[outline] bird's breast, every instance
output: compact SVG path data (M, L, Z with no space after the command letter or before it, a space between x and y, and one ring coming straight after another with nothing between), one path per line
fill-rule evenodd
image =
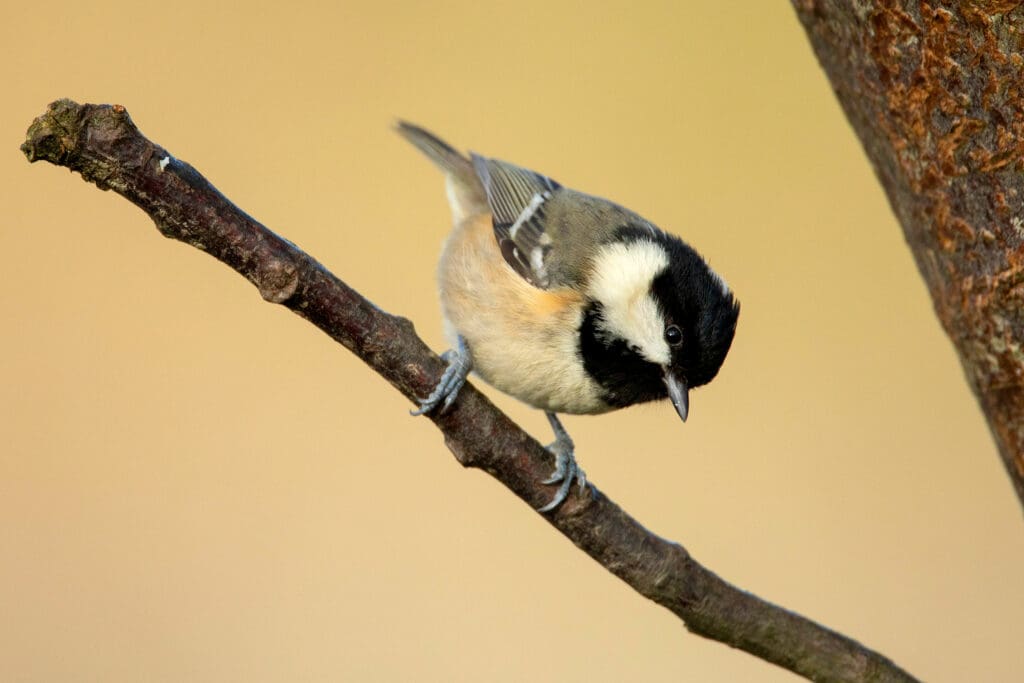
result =
M534 407L554 412L585 414L604 412L612 408L602 399L603 390L585 370L579 350L579 332L585 304L584 296L571 288L544 290L532 286L515 273L503 258L495 240L490 214L478 214L463 221L453 230L444 247L438 273L442 305L450 338L460 335L465 339L473 359L474 369L486 382Z

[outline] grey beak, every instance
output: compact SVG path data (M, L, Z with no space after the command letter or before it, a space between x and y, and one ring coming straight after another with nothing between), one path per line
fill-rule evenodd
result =
M665 368L663 378L667 388L669 397L679 416L685 422L687 418L689 406L688 397L688 388L685 381L678 378L673 374L670 368Z

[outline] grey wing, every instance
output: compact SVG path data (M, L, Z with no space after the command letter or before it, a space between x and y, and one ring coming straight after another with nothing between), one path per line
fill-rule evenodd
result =
M563 187L550 178L511 164L473 154L472 161L477 174L483 184L492 215L495 237L505 261L523 278L536 287L546 289L554 283L548 265L552 244L552 237L549 231L546 203Z

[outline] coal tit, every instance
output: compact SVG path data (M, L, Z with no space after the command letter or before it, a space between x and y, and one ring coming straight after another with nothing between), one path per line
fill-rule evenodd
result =
M689 413L688 390L709 382L717 373L733 341L740 306L726 283L693 248L629 210L608 201L567 188L548 177L505 162L472 154L467 157L421 127L400 121L396 130L445 172L454 225L441 254L438 277L445 326L453 347L442 356L449 365L437 387L414 414L449 408L471 370L496 388L546 412L557 439L548 447L556 457L556 470L545 484L560 484L553 500L540 511L552 510L565 500L575 479L582 493L587 482L574 457L572 442L555 413L596 414L644 402L669 398L683 421Z

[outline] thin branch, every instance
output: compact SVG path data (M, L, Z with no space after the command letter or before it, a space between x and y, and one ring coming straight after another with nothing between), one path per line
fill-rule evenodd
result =
M353 352L412 401L427 394L439 378L444 365L416 335L410 322L380 310L287 240L283 240L233 205L193 168L142 136L122 106L78 104L60 99L32 123L22 149L30 161L44 160L76 171L102 189L112 189L146 211L163 235L186 242L216 257L254 283L265 300L285 306L312 323ZM652 534L594 487L591 496L575 493L546 520L585 552L640 593L677 614L691 632L726 643L816 681L914 681L912 677L884 657L846 637L734 587L695 561L683 547ZM550 500L551 488L539 483L551 473L552 456L468 384L449 414L432 417L460 464L485 470L534 508Z

